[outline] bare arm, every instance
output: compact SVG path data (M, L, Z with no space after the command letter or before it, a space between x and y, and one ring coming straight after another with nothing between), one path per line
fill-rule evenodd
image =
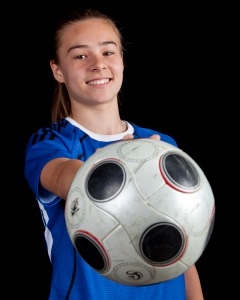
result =
M199 276L195 265L192 265L185 273L186 291L186 300L204 300L204 298L201 285Z
M49 191L50 191L65 200L67 199L67 195L71 184L79 168L82 166L83 162L79 160L75 160L63 158L58 158L51 161L45 165L41 173L40 181L42 186Z

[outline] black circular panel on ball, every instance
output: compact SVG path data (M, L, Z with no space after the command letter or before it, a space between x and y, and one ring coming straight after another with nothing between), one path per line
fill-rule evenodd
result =
M199 175L196 169L192 163L184 157L182 155L175 153L167 153L164 157L162 163L164 172L169 180L176 185L182 188L191 189L195 189L199 184Z
M104 257L104 253L97 243L96 243L91 239L87 236L83 235L77 235L75 238L74 242L77 250L83 259L92 267L96 270L100 272L102 272L106 270L107 266L107 260L105 256Z
M179 228L170 223L165 223L161 223L155 224L147 229L143 235L140 242L140 247L142 254L150 263L154 264L160 264L158 265L169 263L175 260L181 254L184 247L184 237L182 233Z
M106 201L116 197L117 194L119 194L123 187L125 182L125 172L122 166L118 162L112 161L104 161L94 167L94 168L89 175L87 179L87 192L90 198L96 201Z

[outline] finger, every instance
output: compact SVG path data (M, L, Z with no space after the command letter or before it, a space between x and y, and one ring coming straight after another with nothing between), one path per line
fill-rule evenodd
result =
M156 134L155 134L150 137L151 139L160 140L161 139L160 135Z
M128 134L124 136L123 139L124 140L133 139L134 138L132 134Z

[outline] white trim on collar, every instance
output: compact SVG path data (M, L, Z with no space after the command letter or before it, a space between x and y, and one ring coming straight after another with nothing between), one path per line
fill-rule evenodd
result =
M106 135L98 134L91 131L87 129L81 125L71 118L70 117L66 117L66 120L76 127L77 127L83 131L87 134L92 138L96 140L101 141L107 142L120 140L123 139L124 136L128 134L133 134L134 129L133 128L131 124L126 121L125 122L127 125L127 130L124 132L118 134Z

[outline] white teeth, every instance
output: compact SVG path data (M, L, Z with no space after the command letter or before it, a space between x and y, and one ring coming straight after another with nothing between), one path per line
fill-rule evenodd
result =
M93 85L99 85L104 84L110 81L108 80L110 79L103 79L99 80L95 80L88 82L88 84Z

